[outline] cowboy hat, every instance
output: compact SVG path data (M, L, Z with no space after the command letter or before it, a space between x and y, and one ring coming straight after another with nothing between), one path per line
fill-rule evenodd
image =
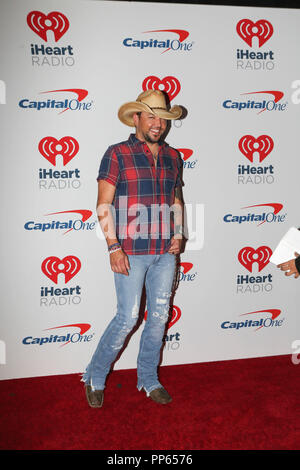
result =
M147 90L140 94L135 102L130 102L123 104L120 108L118 112L118 116L121 121L125 124L134 128L133 114L144 111L155 115L163 119L170 120L175 119L179 119L182 113L181 106L175 105L168 111L165 96L163 92L159 90Z

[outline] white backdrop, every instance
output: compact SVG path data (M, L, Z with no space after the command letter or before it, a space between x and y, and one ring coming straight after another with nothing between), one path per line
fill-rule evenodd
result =
M298 92L299 66L300 12L296 10L169 4L66 0L2 0L0 8L1 68L0 76L2 241L1 358L1 379L83 372L105 327L115 313L115 293L104 241L97 230L95 206L97 193L96 179L101 158L108 145L128 138L131 129L118 121L117 112L121 104L135 99L145 86L167 90L172 104L183 105L187 111L186 119L172 124L167 140L172 146L181 150L184 160L184 195L189 211L189 231L196 233L181 257L181 274L163 355L163 365L169 365L285 354L291 353L291 343L299 337L299 281L286 277L267 260L287 228L300 224L296 187L299 173L299 117ZM134 335L115 368L135 368L141 327Z

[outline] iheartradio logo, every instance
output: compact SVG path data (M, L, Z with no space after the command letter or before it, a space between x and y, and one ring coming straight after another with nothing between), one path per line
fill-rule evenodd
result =
M47 136L42 139L39 143L38 148L41 155L50 163L54 166L56 166L57 155L62 155L63 165L65 166L75 157L79 150L79 146L78 142L74 137L68 136L63 137L59 140L51 136Z
M56 11L51 12L47 15L39 11L31 11L27 16L27 23L31 30L47 43L47 32L52 31L54 38L55 42L59 41L69 28L69 21L63 13Z
M272 151L274 147L273 139L267 135L261 135L256 138L251 135L245 135L239 140L238 147L242 154L253 164L258 154L258 163L261 164ZM273 184L275 180L274 172L274 167L271 163L267 166L249 165L238 164L238 184Z
M261 272L267 265L272 254L272 250L267 246L261 246L255 250L254 248L248 246L241 249L238 254L238 260L248 271L252 273L253 268L253 264L256 263L258 267L258 272Z
M177 306L172 306L171 317L168 324L168 328L171 328L181 317L181 309Z
M179 81L176 77L172 76L167 76L162 79L155 76L148 76L143 80L142 87L143 91L152 90L157 90L164 91L168 96L170 102L177 96L181 89L181 86Z
M239 36L246 42L249 47L252 47L253 40L254 36L258 38L258 43L259 47L263 46L271 37L273 34L273 28L272 24L268 21L264 19L259 20L255 23L249 19L243 19L238 22L236 26L236 30Z
M267 135L261 135L256 138L251 135L245 135L239 140L238 147L241 152L249 161L253 163L254 159L254 154L256 151L259 155L259 162L261 163L272 151L274 147L274 143L272 138Z
M73 255L69 255L61 259L55 256L51 256L45 259L42 263L41 267L42 271L50 280L56 284L58 284L58 278L59 274L64 274L66 284L78 273L81 268L81 264L80 259Z
M178 306L174 306L174 304L171 308L170 318L167 324L169 330L181 317L181 310ZM146 322L148 312L146 311L145 312L144 319Z

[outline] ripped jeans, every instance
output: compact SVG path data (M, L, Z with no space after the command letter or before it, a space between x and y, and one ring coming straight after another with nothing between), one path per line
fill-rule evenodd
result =
M158 380L157 370L160 358L162 343L169 312L169 305L174 277L176 256L168 253L160 255L129 255L130 270L128 276L114 272L115 283L117 298L117 312L103 334L83 377L83 382L90 384L93 390L103 390L105 386L105 381L113 363L124 344L126 338L137 323L142 292L145 283L147 302L147 318L141 338L137 362L138 390L144 389L149 394L153 390L161 386Z

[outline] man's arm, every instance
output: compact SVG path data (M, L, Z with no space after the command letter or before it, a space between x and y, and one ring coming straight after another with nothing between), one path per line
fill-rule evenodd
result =
M171 240L171 245L168 251L171 254L179 254L181 250L182 246L183 236L183 215L184 205L183 200L182 189L181 185L175 188L175 192L174 203L172 207L174 215L174 235Z
M100 225L108 246L118 242L116 235L115 224L113 213L114 207L113 209L112 203L114 199L116 189L114 185L104 180L100 180L98 183L97 214ZM130 268L129 261L127 256L122 249L110 254L110 260L111 268L114 272L128 275L128 271Z
M184 204L183 199L182 188L183 187L179 186L175 188L175 195L174 202L175 206L174 219L174 229L175 233L174 236L178 236L179 239L184 237L183 236L183 218Z

